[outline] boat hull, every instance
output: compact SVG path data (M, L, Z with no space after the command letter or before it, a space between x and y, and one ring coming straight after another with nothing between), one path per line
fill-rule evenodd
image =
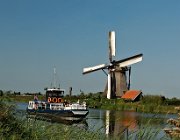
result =
M89 111L87 110L39 110L31 109L27 109L27 112L28 116L32 116L33 114L36 118L40 118L44 117L50 119L52 121L59 122L64 121L79 122L81 121L88 115Z

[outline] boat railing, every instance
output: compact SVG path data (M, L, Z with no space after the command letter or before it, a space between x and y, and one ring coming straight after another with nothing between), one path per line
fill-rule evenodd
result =
M84 105L76 104L70 104L67 106L65 106L65 110L70 110L68 109L73 110L75 109L76 110L86 110L86 105L82 104Z
M67 110L85 110L87 109L86 104L82 103L84 104L75 103L69 104L71 103L66 104L60 103L50 103L46 104L48 103L44 101L29 101L29 103L28 108L31 109L43 109L58 110L64 110L62 109Z
M64 105L61 103L56 104L58 103L55 104L53 103L51 104L50 105L50 109L53 110L63 110L64 109Z
M44 101L29 101L28 108L31 109L46 109L46 102Z

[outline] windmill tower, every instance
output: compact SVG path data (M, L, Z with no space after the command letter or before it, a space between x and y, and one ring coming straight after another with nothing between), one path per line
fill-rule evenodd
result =
M140 54L136 55L123 59L117 61L112 58L115 57L115 49L116 47L115 42L116 44L115 37L115 33L114 31L110 31L109 34L109 59L110 63L108 64L101 64L96 66L85 68L83 70L83 74L85 74L100 70L103 70L106 74L108 78L108 80L107 85L105 89L105 93L107 94L107 98L110 99L116 97L121 97L124 93L126 91L130 89L130 85L131 65L139 62L143 60L142 59L143 54ZM127 77L126 73L128 72L129 73L128 76L129 80L127 82ZM108 71L107 73L105 70L105 69Z

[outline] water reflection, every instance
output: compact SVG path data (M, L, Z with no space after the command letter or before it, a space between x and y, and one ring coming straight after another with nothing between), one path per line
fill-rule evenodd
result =
M131 131L132 130L136 129L138 125L137 120L139 120L140 119L136 112L128 112L122 111L124 112L118 111L102 110L94 109L90 109L89 112L88 119L88 123L92 123L97 125L98 123L99 128L105 126L107 126L104 130L107 135L113 131L128 127Z
M137 129L138 127L137 121L139 118L134 113L130 112L124 112L110 111L106 111L106 117L107 115L106 120L110 124L109 127L109 133L107 130L106 134L109 134L115 136L121 135L123 133L129 133L126 131L131 131ZM109 125L106 125L106 129L108 126Z
M131 112L122 112L106 110L105 113L105 121L104 119L106 130L105 128L105 133L106 135L110 135L114 137L121 136L121 135L124 136L129 132L127 131L131 131L134 130L138 128L138 122L137 124L138 116Z
M118 111L94 109L90 109L87 121L88 125L88 130L92 131L98 131L103 133L107 135L114 136L118 136L122 134L126 135L128 133L135 132L140 129L150 126L155 129L159 128L160 129L164 128L165 124L166 126L166 121L168 118L172 118L176 116L175 114L157 114L145 113L141 113L130 111Z

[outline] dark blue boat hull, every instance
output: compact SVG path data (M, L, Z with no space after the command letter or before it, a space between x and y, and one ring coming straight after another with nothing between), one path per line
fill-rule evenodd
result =
M81 121L88 115L89 111L87 110L50 110L36 109L38 110L32 109L27 109L27 112L28 116L34 115L38 118L39 117L44 117L50 119L51 121L55 121L59 122L64 121L77 121L75 122Z

